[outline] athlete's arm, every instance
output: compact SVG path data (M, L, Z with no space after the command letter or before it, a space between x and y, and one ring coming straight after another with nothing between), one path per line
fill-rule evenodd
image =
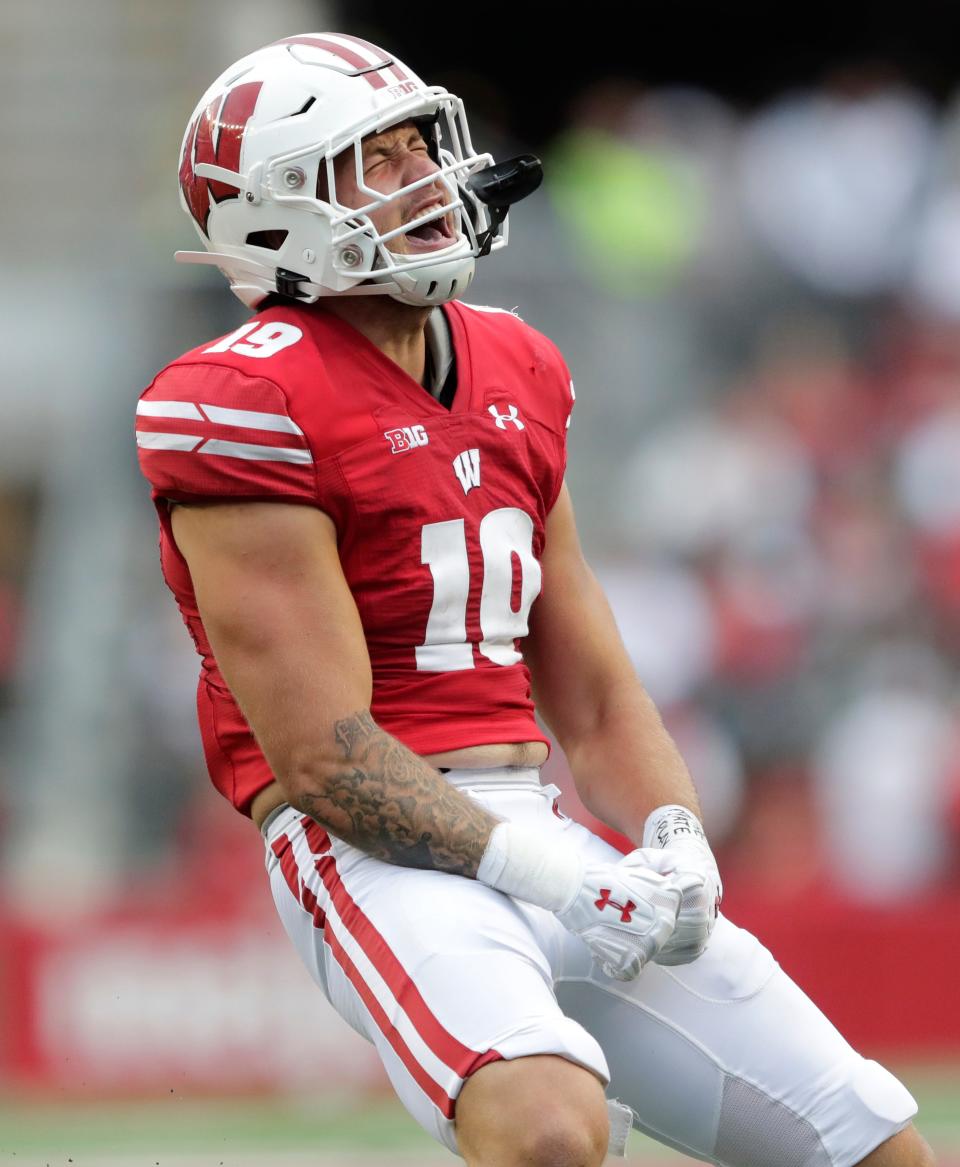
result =
M525 653L532 675L535 698L542 714L566 753L578 791L585 805L601 820L618 829L643 849L632 852L622 863L638 862L674 879L683 894L673 933L653 958L663 964L681 964L696 959L706 947L719 910L722 888L717 866L700 823L697 796L685 764L632 667L604 594L581 552L570 497L565 486L547 521L543 568L543 593L533 608Z
M543 592L531 610L530 633L524 643L524 656L531 670L536 706L565 752L581 799L594 815L641 845L645 821L654 809L667 804L681 805L699 816L698 800L691 777L657 710L642 685L627 654L608 603L581 550L570 495L565 485L547 520L543 559Z
M443 776L378 726L370 715L371 669L359 615L340 566L334 523L322 512L309 506L270 502L176 505L171 519L177 544L189 566L201 616L218 664L288 800L345 841L387 862L474 877L496 819L444 780Z

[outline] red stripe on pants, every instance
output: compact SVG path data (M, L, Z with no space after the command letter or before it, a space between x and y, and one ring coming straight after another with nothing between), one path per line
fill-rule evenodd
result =
M318 855L330 850L331 845L328 833L313 819L305 815L300 820L312 853Z
M332 855L316 860L315 865L344 926L374 966L428 1048L461 1079L465 1079L482 1067L503 1058L496 1050L476 1051L462 1044L444 1028L431 1011L414 983L375 927L344 887ZM327 926L327 919L314 894L301 880L290 840L284 834L271 847L278 857L284 877L293 895L311 915L315 927L323 930L325 942L376 1023L414 1080L447 1119L453 1117L456 1102L427 1072L391 1021L333 930ZM324 831L308 817L307 821L330 842Z
M407 1070L430 1100L448 1119L453 1117L455 1102L433 1079L419 1063L402 1036L391 1021L334 933L329 928L324 931L324 939L338 963L361 998L377 1025L401 1060Z
M302 888L302 897L301 901L305 909L311 914L315 928L320 930L324 930L326 926L326 916L322 909L319 907L317 899L313 892L304 884Z
M279 861L281 871L288 886L295 899L300 903L300 892L299 875L290 839L284 834L274 841L271 848Z
M426 1044L437 1057L461 1076L465 1068L473 1064L478 1056L477 1052L464 1045L445 1029L432 1012L416 986L381 934L352 898L342 883L332 856L316 860L315 865L343 924L382 977Z

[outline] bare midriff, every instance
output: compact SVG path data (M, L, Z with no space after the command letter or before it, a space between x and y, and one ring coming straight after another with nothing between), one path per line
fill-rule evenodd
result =
M532 742L491 744L468 747L425 756L424 761L438 769L491 769L503 767L532 767L541 765L548 757L548 746L540 741ZM258 829L268 815L288 799L277 782L273 782L255 795L251 808L251 816Z

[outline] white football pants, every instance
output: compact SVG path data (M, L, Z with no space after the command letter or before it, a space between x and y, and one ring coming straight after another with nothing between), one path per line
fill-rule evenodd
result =
M695 1158L727 1167L849 1167L910 1122L917 1109L912 1096L887 1070L856 1053L753 936L720 917L706 952L692 964L667 968L651 964L632 982L613 981L594 966L588 948L546 912L459 876L389 865L345 844L290 807L280 807L264 824L268 871L279 916L308 970L342 1017L375 1045L397 1093L410 1113L434 1137L456 1152L455 1103L466 1077L490 1061L540 1054L555 1054L588 1068L609 1084L607 1093L633 1108L636 1128ZM556 787L542 787L536 769L453 771L446 776L497 815L576 842L590 862L616 861L615 848L555 810Z

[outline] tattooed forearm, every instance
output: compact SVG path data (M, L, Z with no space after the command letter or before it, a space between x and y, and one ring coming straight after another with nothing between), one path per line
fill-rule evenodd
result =
M382 860L403 866L432 869L474 877L491 831L498 820L453 786L415 754L377 726L369 712L363 711L334 723L335 750L342 763L325 770L323 781L300 793L296 803L304 811L342 839Z

